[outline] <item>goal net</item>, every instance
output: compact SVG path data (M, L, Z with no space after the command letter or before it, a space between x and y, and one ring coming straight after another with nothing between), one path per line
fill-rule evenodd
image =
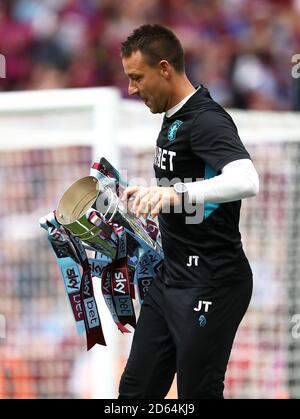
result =
M86 353L85 337L76 334L58 268L43 231L38 227L39 218L57 207L58 200L70 184L81 177L88 175L91 163L97 156L104 156L120 169L127 170L129 180L136 177L150 180L153 176L153 154L162 116L152 115L140 102L121 100L114 89L100 88L42 92L11 93L1 94L0 115L0 232L1 289L0 298L0 398L28 397L37 398L75 398L87 397L116 398L118 382L128 355L131 337L119 334L104 305L96 277L93 282L108 347L95 347ZM298 279L300 267L300 222L298 218L300 202L300 124L298 115L290 113L251 112L229 110L239 129L240 135L251 155L260 176L260 193L256 198L243 201L241 216L241 230L245 249L254 273L254 292L250 306L237 334L226 375L226 398L294 398L300 395L300 287ZM177 397L174 386L168 397Z

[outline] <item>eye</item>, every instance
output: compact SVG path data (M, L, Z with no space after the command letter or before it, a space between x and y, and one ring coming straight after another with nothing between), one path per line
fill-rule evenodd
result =
M131 80L139 82L142 78L142 76L135 75L137 76L133 76L129 77L131 78Z

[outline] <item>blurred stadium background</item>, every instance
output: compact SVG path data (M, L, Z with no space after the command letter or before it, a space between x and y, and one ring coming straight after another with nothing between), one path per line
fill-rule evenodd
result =
M6 58L6 78L0 78L0 274L0 398L95 398L115 397L119 378L128 354L130 338L117 334L106 312L100 311L108 346L86 352L84 337L77 337L56 264L45 235L38 225L38 218L54 209L63 191L75 180L86 175L95 156L104 154L129 172L129 176L152 178L152 156L161 116L152 116L139 102L127 99L127 81L123 74L119 56L120 44L135 27L145 22L158 22L169 25L182 40L186 51L187 72L193 82L206 84L215 99L228 109L233 116L260 174L261 188L258 198L243 201L241 224L244 246L254 272L254 293L250 307L237 335L226 378L226 396L230 398L300 398L300 331L294 316L300 313L300 224L298 215L300 208L300 78L292 77L292 57L300 51L300 0L150 0L146 2L138 0L0 0L0 53ZM89 95L99 97L99 103L84 99ZM174 387L168 397L177 397ZM85 92L77 88L94 88ZM111 92L112 102L106 103ZM113 85L113 90L101 88Z

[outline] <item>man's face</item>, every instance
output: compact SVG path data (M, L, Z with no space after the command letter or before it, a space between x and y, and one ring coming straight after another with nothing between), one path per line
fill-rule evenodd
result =
M132 53L130 57L123 58L122 62L125 74L129 77L129 82L128 91L129 95L138 95L149 108L152 113L161 113L167 110L169 95L169 86L163 74L163 70L159 64L154 67L150 67L147 63L144 57L140 51L137 51Z

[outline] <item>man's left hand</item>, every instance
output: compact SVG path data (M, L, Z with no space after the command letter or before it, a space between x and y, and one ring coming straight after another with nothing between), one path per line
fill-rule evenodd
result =
M180 204L180 198L176 192L174 191L173 187L156 187L158 186L146 187L132 186L125 189L122 196L121 200L128 203L131 197L130 210L138 217L141 215L146 218L150 213L152 217L156 217L162 209L167 212L171 206L175 206Z

